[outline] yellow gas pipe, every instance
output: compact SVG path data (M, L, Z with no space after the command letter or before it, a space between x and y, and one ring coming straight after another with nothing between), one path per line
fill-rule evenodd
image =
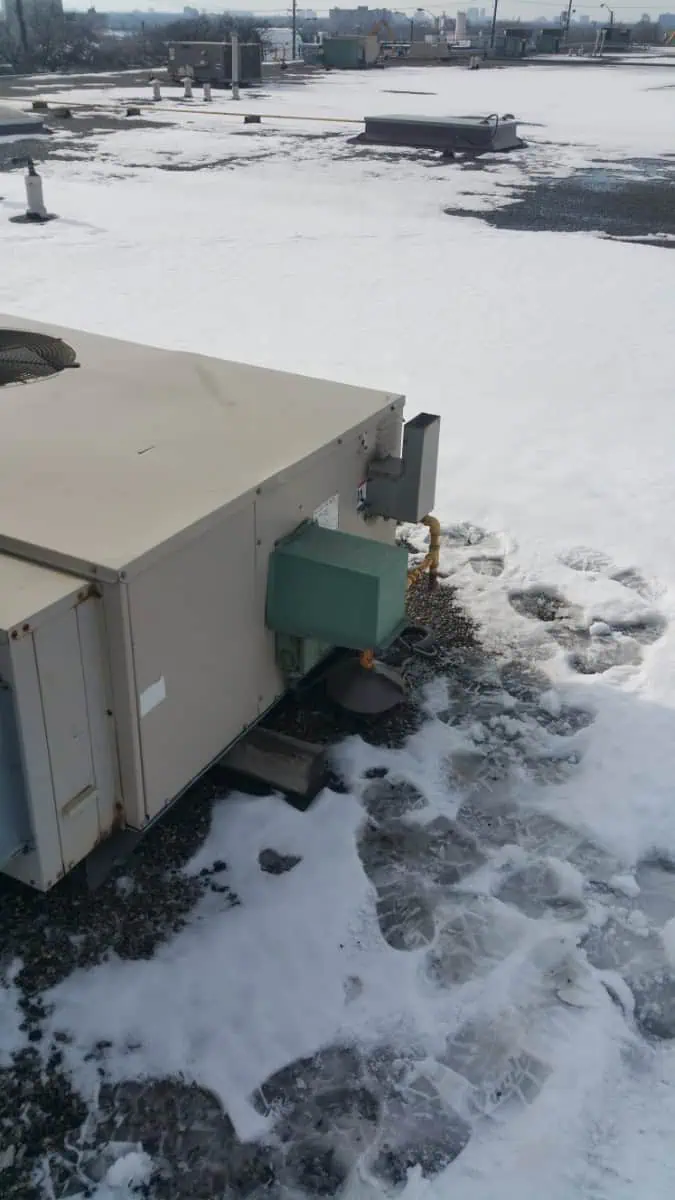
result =
M440 542L441 528L439 520L433 516L427 515L420 522L429 529L429 549L423 560L419 564L408 571L408 586L414 583L427 571L429 572L429 582L430 588L434 587L437 581L440 555Z

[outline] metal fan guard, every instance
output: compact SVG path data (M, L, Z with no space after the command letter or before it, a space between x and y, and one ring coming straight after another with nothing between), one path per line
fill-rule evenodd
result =
M72 347L59 338L29 331L0 328L0 387L15 384L23 384L55 374L66 368L77 366L76 353Z

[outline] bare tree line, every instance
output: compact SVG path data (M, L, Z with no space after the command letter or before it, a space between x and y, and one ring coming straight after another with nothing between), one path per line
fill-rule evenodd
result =
M8 63L17 71L115 70L152 68L167 65L167 42L177 40L225 40L235 31L243 41L258 41L261 22L225 14L212 17L204 16L173 21L165 25L151 25L120 36L108 30L103 22L93 13L63 13L46 3L31 7L27 13L23 0L13 0L16 27L0 23L0 62Z

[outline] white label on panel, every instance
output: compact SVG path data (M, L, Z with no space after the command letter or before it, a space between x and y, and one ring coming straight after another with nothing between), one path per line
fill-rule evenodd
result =
M166 687L163 675L154 683L148 686L139 696L139 703L140 717L143 718L166 699Z
M337 530L339 525L339 494L336 494L319 506L315 511L313 515L313 520L319 525L325 528Z

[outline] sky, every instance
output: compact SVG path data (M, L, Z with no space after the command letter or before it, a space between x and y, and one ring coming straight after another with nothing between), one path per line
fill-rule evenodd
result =
M499 15L503 17L517 17L523 20L534 20L538 17L549 16L553 17L567 7L566 3L555 0L499 0ZM290 11L290 5L284 4L283 0L256 0L255 7L243 5L242 0L236 0L230 5L214 0L207 4L195 0L194 7L210 12L230 11L234 9L252 11L260 15ZM100 0L95 6L104 11L129 11L136 9L153 7L157 11L182 13L186 0L158 0L152 5L132 0ZM643 13L649 12L655 20L661 11L670 11L675 5L670 6L661 0L661 5L650 9L649 4L638 5L614 4L616 22L639 20ZM608 15L599 4L575 4L576 15L588 15L591 20L601 20ZM455 15L457 7L440 3L431 3L424 9L434 15L446 12L451 16ZM464 8L485 8L488 13L492 11L492 0L467 0ZM326 14L331 4L315 5L305 2L298 4L298 8L312 8L320 15ZM73 10L91 7L85 0L80 2L66 3L66 7ZM390 4L394 10L413 13L416 6ZM343 0L339 7L347 8L355 7L360 0ZM370 0L370 7L379 7L379 0Z

